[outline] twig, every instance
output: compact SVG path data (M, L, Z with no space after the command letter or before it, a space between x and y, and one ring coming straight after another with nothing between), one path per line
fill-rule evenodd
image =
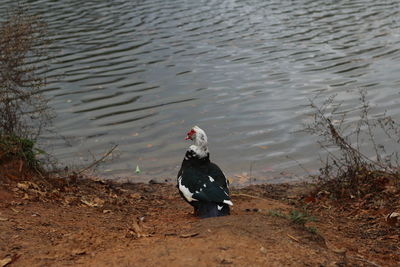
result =
M19 168L19 173L23 172L22 171L22 170L24 163L21 159L20 161Z
M313 176L312 175L309 171L310 170L308 170L297 160L293 158L288 155L285 157L297 163L299 167L303 169L304 171L308 173L309 176Z
M287 233L287 236L291 239L299 243L301 243L298 239L291 235Z
M249 174L250 186L252 183L251 177L252 175L252 170L254 161L251 161L250 164L249 170Z
M190 233L188 234L182 234L178 237L183 238L187 238L194 237L200 234L198 233Z
M377 267L381 267L381 265L375 263L365 259L359 256L358 257L348 256L347 257L355 260L359 260L360 261L365 262L372 265L373 266Z
M77 174L78 175L89 169L103 161L106 157L107 157L116 149L118 145L116 145L106 153L98 160L94 161L93 163L86 167L78 171Z

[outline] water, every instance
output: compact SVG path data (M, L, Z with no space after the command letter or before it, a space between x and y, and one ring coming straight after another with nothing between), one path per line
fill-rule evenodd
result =
M296 180L306 172L297 163L312 171L320 165L318 157L319 148L315 143L315 138L296 132L304 122L310 121L309 99L319 93L325 96L337 94L345 107L350 108L357 103L359 87L367 89L370 103L376 114L386 111L395 116L400 114L399 95L400 75L400 9L398 1L322 1L200 0L196 1L172 0L69 1L31 0L29 12L41 15L48 23L51 43L48 73L49 84L44 91L58 115L54 123L58 136L46 136L42 141L46 148L65 164L80 165L90 163L93 154L98 158L115 144L119 145L113 160L102 164L98 173L112 179L130 176L132 181L146 181L152 178L174 178L189 142L183 140L190 127L196 124L205 129L209 137L211 157L231 177L245 172L262 181L273 180ZM12 5L13 1L1 1L0 11ZM133 173L138 164L142 171L140 175Z

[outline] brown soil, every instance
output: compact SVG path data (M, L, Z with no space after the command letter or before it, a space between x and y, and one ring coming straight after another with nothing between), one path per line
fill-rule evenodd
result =
M356 213L361 216L356 218L347 211L328 206L327 202L318 202L313 199L309 209L319 221L315 222L297 223L288 215L293 209L300 210L299 203L304 202L305 186L281 185L260 185L232 191L234 205L231 216L203 219L193 217L191 207L180 198L173 184L115 184L98 180L81 179L76 177L72 179L41 179L21 180L0 178L0 266L170 266L400 266L399 243L400 227L387 225L383 215L364 218L370 212ZM389 211L380 211L385 214Z

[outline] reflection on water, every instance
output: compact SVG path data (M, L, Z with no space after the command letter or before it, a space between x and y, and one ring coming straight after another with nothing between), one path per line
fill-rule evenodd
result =
M99 172L111 178L132 175L137 164L144 171L135 180L141 181L156 177L174 177L188 144L183 139L188 128L196 124L207 130L212 158L230 175L252 170L252 176L271 177L283 172L303 172L291 158L311 169L318 168L318 148L311 137L294 133L309 117L308 99L320 91L325 95L338 93L345 107L354 106L358 96L354 92L361 88L367 89L370 102L379 113L387 109L393 114L399 114L400 57L399 2L363 0L355 1L271 1L207 0L192 1L174 0L67 1L34 0L29 2L31 12L42 15L48 23L52 43L48 74L50 82L45 92L58 114L54 127L65 140L49 136L42 141L61 161L81 165L83 160L90 160L90 154L102 155L113 143L119 144L119 158L103 165ZM12 5L14 0L0 2L0 11Z

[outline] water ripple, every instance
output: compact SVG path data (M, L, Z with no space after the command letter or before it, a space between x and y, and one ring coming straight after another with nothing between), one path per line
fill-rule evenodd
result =
M319 93L323 95L339 94L345 106L352 109L359 97L354 93L360 88L366 88L378 113L390 108L393 115L400 114L399 96L400 22L400 2L391 0L379 1L366 0L348 1L268 1L210 0L188 1L181 0L165 1L155 0L127 1L72 1L26 0L20 4L29 6L30 12L43 16L49 27L51 58L46 69L50 85L42 91L51 98L51 103L58 112L55 127L61 135L79 141L68 147L50 137L43 138L61 160L70 161L88 150L101 154L110 143L121 143L121 156L119 160L105 164L104 173L110 176L127 175L137 165L141 166L144 175L169 176L174 174L187 144L181 141L190 125L198 124L208 130L212 155L224 168L229 175L247 171L252 164L254 174L264 177L295 169L297 165L285 157L295 158L310 169L317 168L316 149L310 137L293 134L302 122L309 121L308 99ZM0 2L0 16L9 7L14 5L14 1L6 0Z

